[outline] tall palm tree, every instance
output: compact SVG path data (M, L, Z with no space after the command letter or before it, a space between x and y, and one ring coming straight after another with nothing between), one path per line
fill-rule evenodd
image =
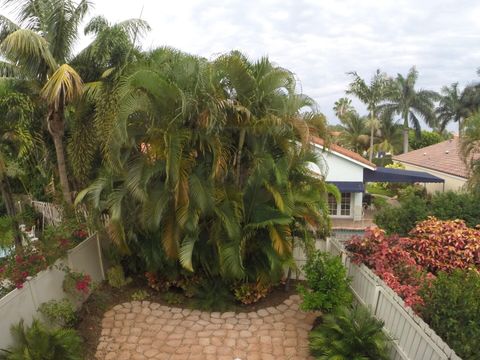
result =
M40 94L47 104L46 123L55 147L59 177L64 201L71 203L70 187L65 156L64 142L65 124L65 112L66 106L76 100L82 92L82 80L75 70L68 63L72 56L72 52L78 33L78 27L89 9L90 3L86 0L82 0L77 4L70 0L44 0L40 1L26 0L5 0L1 3L7 6L14 5L18 12L19 25L2 16L0 23L0 54L8 61L0 63L1 73L15 74L39 83L42 88Z
M415 67L412 67L406 76L398 74L393 87L392 92L388 95L389 101L381 107L384 117L392 117L398 114L403 121L403 153L408 152L408 142L409 125L410 123L413 127L418 135L421 131L420 118L424 119L428 125L434 126L435 122L434 105L434 101L438 99L438 95L435 91L421 90L416 90L415 86L418 79L418 72Z
M355 96L366 105L369 113L370 125L370 136L369 159L372 162L373 156L374 135L377 123L374 119L377 119L380 104L387 98L390 82L390 81L386 74L377 69L369 84L355 72L348 73L353 79L346 92Z
M454 122L458 122L458 128L459 134L461 129L462 109L463 107L461 101L461 92L458 86L458 82L450 84L450 86L446 86L442 87L440 99L437 107L435 111L437 121L436 127L439 133L444 133L448 124L453 121Z

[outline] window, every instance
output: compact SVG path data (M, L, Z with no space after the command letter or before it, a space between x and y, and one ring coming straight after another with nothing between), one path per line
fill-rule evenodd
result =
M351 193L341 193L341 199L339 203L337 203L335 198L333 195L329 194L328 198L329 214L335 216L350 216L351 214Z
M330 195L329 193L328 198L329 214L332 215L336 215L337 213L337 203L335 198L331 193Z
M351 202L351 193L342 193L341 196L341 202L340 207L341 205L340 214L340 215L345 216L350 216Z

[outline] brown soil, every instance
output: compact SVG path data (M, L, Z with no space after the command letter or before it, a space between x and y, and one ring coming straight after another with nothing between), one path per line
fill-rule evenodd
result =
M83 339L85 344L85 359L89 360L94 358L95 353L99 339L101 335L101 323L105 312L114 306L122 303L132 301L132 295L139 290L148 292L148 296L145 300L162 304L168 306L186 308L196 308L195 299L188 298L179 294L176 296L180 299L181 303L173 305L166 302L163 297L164 293L159 292L152 289L147 286L144 280L140 279L136 279L122 288L114 288L110 286L105 282L100 285L84 304L79 313L79 322L76 327ZM298 282L291 281L288 292L285 290L285 286L281 285L273 289L266 298L262 299L255 304L245 305L239 303L233 304L229 311L242 312L247 312L256 311L263 308L279 305L291 295L295 294Z

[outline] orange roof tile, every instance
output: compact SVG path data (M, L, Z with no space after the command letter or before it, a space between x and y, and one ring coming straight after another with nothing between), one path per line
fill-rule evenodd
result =
M325 148L343 155L350 158L354 160L362 163L370 167L375 168L376 168L376 165L357 153L342 147L336 144L332 143L325 145L325 143L324 139L315 136L311 136L311 141L316 144L325 147Z
M393 157L394 160L421 167L465 178L468 178L468 169L460 155L460 142L458 137L453 138L442 142Z

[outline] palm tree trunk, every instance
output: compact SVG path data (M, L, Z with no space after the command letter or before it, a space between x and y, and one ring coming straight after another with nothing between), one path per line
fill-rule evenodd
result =
M55 147L59 174L60 183L64 200L67 204L71 204L72 202L69 185L68 178L65 156L64 145L61 137L52 135Z
M52 137L54 143L56 154L60 183L62 190L63 197L64 201L68 204L72 204L72 201L68 179L68 175L65 157L65 151L63 141L64 130L63 107L58 110L51 112L48 117L48 129Z
M409 150L409 135L408 116L408 111L406 114L405 112L403 116L404 118L403 137L403 153L407 153Z
M241 165L242 149L245 141L246 131L245 129L241 129L240 131L238 147L237 155L236 160L237 161L236 178L237 185L240 185L241 173Z
M371 161L372 163L373 156L373 152L374 134L374 115L372 111L371 116L371 123L370 140L369 158L370 163Z
M19 233L19 229L18 222L16 218L16 211L12 193L10 185L8 180L4 175L0 180L0 192L4 201L6 209L7 214L12 220L13 233L14 235L15 248L17 252L22 248L22 243L21 238Z

